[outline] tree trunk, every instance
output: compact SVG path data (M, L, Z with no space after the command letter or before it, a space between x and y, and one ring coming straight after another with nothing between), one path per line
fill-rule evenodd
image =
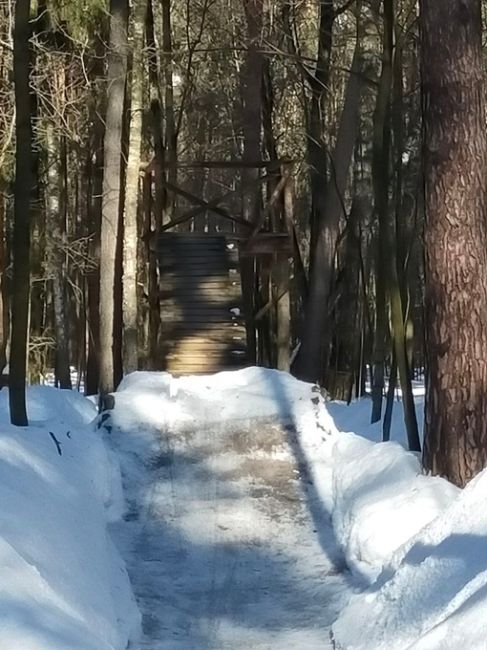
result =
M169 216L166 209L167 195L164 185L164 160L163 121L163 117L161 108L162 102L159 73L160 66L158 49L155 36L153 0L149 0L147 9L146 32L146 41L149 54L148 67L150 90L151 128L153 136L153 142L155 162L154 169L154 202L153 207L156 229L166 222Z
M243 0L247 26L247 48L244 62L241 69L242 119L243 149L243 160L249 164L242 171L242 183L244 187L242 199L242 217L251 222L257 222L260 208L260 188L258 184L259 172L257 167L253 167L261 158L262 101L263 57L259 49L262 37L263 17L263 0ZM251 363L256 363L257 345L254 317L256 294L256 265L253 257L241 258L240 267L249 359Z
M129 131L129 145L125 184L125 202L123 235L124 239L123 250L123 369L125 374L135 371L138 367L137 267L138 233L138 221L137 216L138 206L142 129L143 91L144 56L143 50L144 44L144 30L147 5L147 0L136 0L133 5L132 34L131 100L130 107L131 115Z
M427 393L426 398L424 463L427 469L462 486L486 465L487 455L487 238L486 229L487 207L487 147L485 123L481 41L481 0L445 0L439 4L436 0L421 0L423 118L424 122L425 236Z
M9 265L9 253L7 248L6 233L6 210L5 183L4 179L0 177L0 374L2 374L7 364L7 348L9 336L9 326L10 322L9 313L9 294L6 270Z
M328 154L324 137L326 102L327 95L329 91L330 67L333 39L333 26L335 19L334 0L324 0L319 3L320 7L320 12L318 36L318 48L316 70L314 76L308 76L311 92L309 111L307 119L307 154L310 173L311 205L311 216L310 267L314 262L314 256L323 212L326 208L325 192L328 168L327 159Z
M389 377L389 381L386 398L386 402L382 432L382 439L384 442L390 440L390 434L394 402L394 398L397 381L397 365L395 352L393 352L391 368Z
M46 267L47 275L52 284L53 307L56 344L55 369L56 382L63 389L72 389L69 359L69 348L65 301L66 295L65 287L66 273L65 254L63 250L63 232L65 228L64 220L65 216L62 212L60 202L61 181L62 177L60 143L55 133L55 127L50 118L46 125L46 207Z
M13 265L12 302L12 325L9 392L10 414L12 424L25 427L28 423L25 394L28 336L28 321L30 286L30 232L31 198L34 182L33 171L31 109L31 100L29 82L30 69L29 52L30 24L30 0L17 0L15 7L14 46L14 78L16 117L16 148L14 202Z
M344 205L343 200L349 176L349 170L355 144L358 127L360 99L363 86L362 57L359 40L357 37L350 76L348 81L333 159L333 167L326 191L326 208L321 214L313 267L310 274L310 282L302 342L293 371L299 378L309 381L321 381L323 365L327 363L329 335L325 330L329 314L329 299L331 291L340 218L343 214Z
M99 354L100 348L99 325L100 263L100 238L102 199L103 175L103 122L97 111L93 111L93 135L92 146L88 154L87 168L89 181L87 201L89 213L89 232L94 233L90 242L89 253L96 267L87 274L87 353L85 391L86 395L97 395L99 384Z
M389 213L389 184L390 126L390 102L392 83L393 21L393 6L391 0L384 0L384 18L382 44L382 65L373 119L373 144L372 177L374 196L374 206L378 222L375 273L375 321L372 374L372 405L371 424L381 420L384 386L384 368L387 355L388 326L386 294L388 267L387 260L390 253L387 240Z
M402 299L399 283L397 259L397 240L390 212L389 189L390 179L391 127L391 102L393 75L393 47L394 17L392 0L384 0L384 25L382 67L374 119L373 177L375 207L378 215L379 227L379 243L378 250L376 300L377 313L372 422L379 420L381 411L385 356L386 316L378 310L386 308L382 303L382 291L386 290L391 310L392 340L403 397L403 411L410 450L420 451L420 444L406 350L406 335ZM381 381L377 381L377 375Z
M172 28L172 21L171 0L161 0L162 12L162 37L164 88L164 107L165 129L165 155L168 166L167 171L167 180L174 185L177 185L178 174L177 173L177 136L175 110L174 91ZM173 218L174 208L174 195L170 198L166 192L166 200L164 222L168 222Z
M116 259L119 228L122 151L122 138L125 84L127 64L127 24L128 0L110 0L110 32L107 77L107 108L104 145L104 167L102 209L100 264L100 399L102 403L106 395L114 389L114 339Z

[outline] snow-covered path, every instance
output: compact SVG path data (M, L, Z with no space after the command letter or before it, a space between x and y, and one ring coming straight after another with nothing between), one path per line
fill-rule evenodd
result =
M143 638L139 647L149 650L288 649L312 650L330 648L329 628L349 591L330 524L317 499L303 463L297 462L294 429L274 418L244 420L192 429L146 431L135 445L130 431L117 430L112 439L121 457L129 509L125 522L116 526L114 536L125 558L143 619Z

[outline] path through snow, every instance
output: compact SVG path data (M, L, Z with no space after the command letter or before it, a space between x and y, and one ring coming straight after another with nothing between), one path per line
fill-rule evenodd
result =
M139 437L132 430L114 429L111 438L121 457L129 510L124 523L115 525L114 536L124 556L143 618L143 638L139 647L149 650L289 649L314 650L330 648L329 628L350 592L327 515L317 516L315 495L304 465L296 460L295 434L292 426L275 418L234 420L218 426L199 421L198 426L167 430L148 429ZM212 417L218 417L217 405Z

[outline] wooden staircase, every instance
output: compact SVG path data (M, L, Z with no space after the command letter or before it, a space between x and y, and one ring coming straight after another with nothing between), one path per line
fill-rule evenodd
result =
M210 373L247 366L247 352L245 326L242 311L241 288L237 247L226 235L199 233L164 233L159 236L157 249L160 277L161 335L162 347L161 351L163 368L174 374L187 374Z

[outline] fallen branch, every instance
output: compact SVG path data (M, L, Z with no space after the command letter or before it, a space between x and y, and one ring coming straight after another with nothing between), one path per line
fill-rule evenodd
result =
M62 453L61 444L56 437L53 432L49 432L49 434L54 442L56 446L58 454L62 457Z

